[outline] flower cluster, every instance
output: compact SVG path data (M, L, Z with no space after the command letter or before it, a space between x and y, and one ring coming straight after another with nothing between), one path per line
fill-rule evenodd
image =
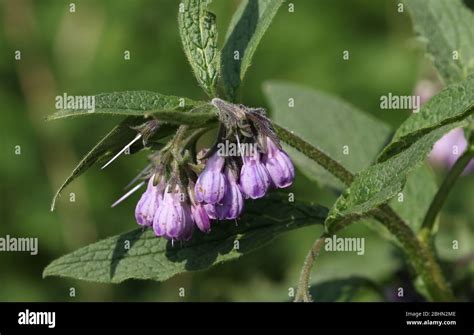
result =
M239 218L243 211L245 198L257 199L263 197L272 188L284 188L291 185L295 177L295 171L291 159L281 147L270 123L262 109L251 109L241 105L234 105L219 99L214 99L213 103L218 109L221 122L221 128L216 145L193 159L194 164L187 162L176 165L172 173L165 173L168 162L160 158L150 171L147 188L136 206L135 215L138 225L152 227L156 235L171 240L189 240L192 236L195 227L207 234L211 229L212 220L233 220ZM241 155L228 155L216 150L217 144L230 140L236 145L255 144L256 150L248 152L237 150ZM168 157L162 151L158 157Z

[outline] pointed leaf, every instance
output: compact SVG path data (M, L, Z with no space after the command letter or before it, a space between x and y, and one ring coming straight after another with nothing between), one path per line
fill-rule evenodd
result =
M54 210L56 202L62 191L67 185L83 173L97 162L104 160L111 157L131 141L138 133L130 127L136 126L144 122L142 117L128 117L117 126L115 127L104 137L85 155L67 178L59 188L53 198L51 206L51 211ZM168 136L174 132L175 127L168 125L164 125L160 128L158 137L164 137ZM139 150L143 147L140 140L130 147L131 154L132 153Z
M229 100L235 100L237 91L251 63L254 54L260 41L273 19L284 0L242 0L232 19L227 32L225 45L222 51L221 62L222 74L221 74L225 92Z
M140 116L147 117L151 116L162 121L177 124L181 124L200 125L205 123L216 116L212 105L182 97L168 96L153 92L145 91L127 91L123 92L104 93L94 96L94 108L90 110L86 108L66 108L70 106L56 105L59 111L48 117L49 120L59 119L69 117L93 115Z
M217 36L216 19L215 15L207 11L208 4L212 1L208 0L183 0L178 16L179 29L184 50L199 84L210 97L214 97L215 95L219 66L219 56L217 48Z
M309 225L322 223L327 213L326 209L301 203L290 203L285 195L274 194L269 197L249 202L244 215L239 220L238 225L231 221L225 221L214 223L210 234L195 233L193 239L187 242L173 244L165 239L155 237L151 229L144 230L140 229L106 239L82 248L72 253L53 261L44 271L43 276L60 276L92 281L110 283L118 283L128 279L151 279L160 281L165 280L180 272L202 270L214 265L237 258L254 250L269 242L275 237L284 232Z
M441 76L447 84L457 82L464 79L470 74L474 73L474 17L473 12L464 5L464 0L404 0L412 17L415 31L426 44L427 48L427 52L432 58L437 69Z
M339 229L346 224L361 218L371 215L373 210L385 203L398 194L404 187L408 173L421 164L431 150L435 142L447 132L456 127L461 126L460 122L446 125L427 134L422 137L406 150L384 162L373 165L356 175L354 181L346 191L341 195L333 206L326 221L327 228L330 232Z
M382 162L394 155L406 149L421 137L434 130L447 124L457 122L468 117L474 113L474 74L467 79L458 83L451 84L421 107L420 111L411 115L398 129L389 145L384 149L377 161Z

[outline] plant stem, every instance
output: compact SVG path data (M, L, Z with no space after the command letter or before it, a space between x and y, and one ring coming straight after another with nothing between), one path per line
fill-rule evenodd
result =
M436 194L432 201L422 224L419 234L422 240L426 241L430 238L436 218L447 199L450 192L457 180L471 160L474 158L474 145L471 144L456 162L447 174Z
M378 220L383 223L386 228L396 237L401 244L411 263L416 272L422 279L433 301L453 301L454 297L449 286L446 281L434 254L429 244L424 243L418 238L414 232L398 215L391 207L385 204L378 208L374 213L374 217Z
M305 259L301 272L298 285L296 294L293 302L312 302L312 298L308 290L310 280L311 272L313 264L319 253L327 235L323 233L319 238L315 240Z
M341 164L334 160L326 154L313 146L298 136L285 129L278 125L274 124L274 128L279 138L305 155L316 162L332 174L341 181L348 186L352 183L354 177L351 172L344 168Z
M373 216L385 226L399 240L411 263L416 272L422 279L432 299L436 301L452 301L454 298L437 262L429 246L421 242L413 231L398 215L389 205L383 205L373 211ZM296 135L277 125L273 125L279 137L288 144L315 161L336 177L349 186L354 179L354 175L336 161ZM316 255L313 251L314 247L319 247L321 237L316 240L305 261L302 271L297 296L302 301L309 297L308 286L312 266ZM335 233L355 221L351 221L334 229L331 233Z

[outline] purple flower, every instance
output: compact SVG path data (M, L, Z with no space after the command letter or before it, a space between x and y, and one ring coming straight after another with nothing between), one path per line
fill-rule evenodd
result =
M280 149L271 139L267 137L267 152L265 156L264 154L263 161L265 162L265 166L269 174L274 185L279 188L284 188L289 186L293 183L295 176L295 172L293 164L287 153Z
M462 128L457 128L452 130L435 143L434 147L430 154L429 159L431 163L438 166L442 166L447 168L451 168L457 160L463 153L467 147L467 142L464 136L464 132ZM464 170L464 174L474 171L474 159L470 161L470 162Z
M196 204L191 206L192 217L194 221L194 222L201 231L207 233L210 231L211 227L210 223L210 219L203 205L199 204Z
M251 156L243 156L243 165L240 174L240 189L245 197L255 199L263 197L266 193L271 183L270 177L267 170L260 160L260 153L256 152Z
M162 236L168 239L175 240L189 240L192 235L194 227L191 210L189 204L185 201L181 201L183 197L178 185L174 192L168 192L169 185L165 191L162 201L155 214L153 221L153 227L154 231L157 236Z
M138 224L144 226L151 226L153 223L153 219L156 211L160 204L165 186L164 182L160 182L155 186L153 185L154 175L148 180L148 185L146 191L142 195L136 207L135 212L135 217Z
M225 168L226 184L226 191L223 198L219 203L215 204L208 204L204 206L209 216L214 219L235 219L239 217L242 212L244 205L244 200L236 179L234 172L230 168Z
M197 201L212 204L219 202L223 198L225 191L225 178L222 170L225 162L224 158L215 153L209 158L203 171L199 176L195 186L195 196Z

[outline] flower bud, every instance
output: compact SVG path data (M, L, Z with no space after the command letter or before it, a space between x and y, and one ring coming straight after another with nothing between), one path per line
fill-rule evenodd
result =
M219 202L223 198L225 191L225 178L222 170L225 162L224 158L215 153L209 158L203 171L199 176L195 186L195 197L197 201L212 204Z
M270 177L267 170L260 160L260 153L256 152L251 156L243 156L243 164L240 175L240 189L245 197L255 199L263 197L266 193L271 183Z
M267 153L263 157L263 161L265 162L265 166L269 174L274 185L279 188L284 188L289 186L293 183L295 176L295 172L293 164L290 158L287 153L280 149L271 139L267 137Z
M162 181L157 185L153 186L154 175L149 179L146 191L142 195L140 199L137 204L135 211L135 217L138 224L144 226L150 226L153 224L153 220L155 213L159 206L162 198L165 185Z
M209 216L215 219L235 219L239 217L242 212L244 205L244 200L242 194L238 185L233 171L226 167L224 172L226 177L226 191L223 198L220 203L214 204L209 204L205 206L206 212L207 210Z
M175 192L168 192L169 185L167 186L161 203L155 214L153 221L153 227L154 231L157 236L162 236L168 239L175 240L189 240L192 235L194 227L190 206L186 201L181 201L182 198L179 186L176 186Z

